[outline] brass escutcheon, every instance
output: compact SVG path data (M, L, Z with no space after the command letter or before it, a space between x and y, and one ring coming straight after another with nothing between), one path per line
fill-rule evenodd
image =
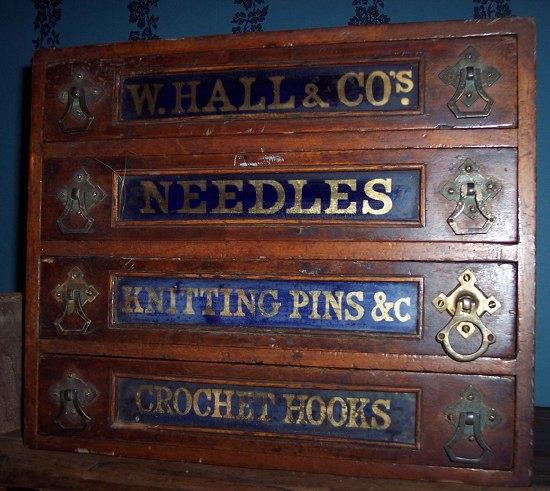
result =
M58 100L65 105L65 110L58 123L62 131L69 133L79 132L88 130L94 119L90 109L94 105L100 100L104 92L103 88L94 82L84 68L80 67L74 70L72 82L61 89L58 95Z
M447 220L454 233L458 235L473 234L486 234L497 220L488 207L488 203L501 191L502 187L498 182L484 177L480 174L478 165L472 160L468 158L460 165L458 174L453 181L448 181L441 187L440 192L446 199L457 202L454 210ZM465 215L466 219L474 220L481 217L485 222L480 226L473 225L465 228L459 222L460 215Z
M501 417L494 408L490 408L485 405L479 393L471 384L461 395L459 400L453 405L449 407L444 412L448 422L456 428L455 432L451 438L444 446L445 451L452 462L470 465L477 465L482 463L492 454L492 450L486 441L483 433L485 430L495 428L501 421ZM470 442L475 442L478 448L477 450L472 450L472 455L481 449L481 454L478 456L458 456L455 450L455 446L462 440Z
M88 174L85 169L79 168L73 176L72 183L68 186L64 187L58 192L57 197L64 205L63 211L57 219L57 224L60 230L64 234L80 234L89 233L95 221L91 214L91 209L105 198L106 194L99 186L92 183ZM76 225L72 220L80 221Z
M98 394L95 389L74 372L68 372L62 380L58 381L50 390L50 396L53 401L59 404L60 410L54 422L63 430L76 430L81 431L87 429L91 423L91 417L85 412L85 408L95 400Z
M488 66L481 62L479 54L475 48L470 46L461 54L459 59L455 65L447 67L439 73L439 77L446 85L450 85L455 88L455 92L447 105L457 119L480 117L487 117L490 113L494 100L486 93L485 88L493 85L501 76L500 72L496 68ZM468 109L480 98L485 102L484 107L478 110L472 110Z
M85 304L95 300L99 293L94 287L86 282L82 271L77 267L73 267L69 273L67 280L63 283L56 286L52 293L57 302L62 304L63 312L55 319L54 324L60 334L85 334L90 326L91 321L84 312L83 308ZM79 326L75 327L70 327L63 324L71 315L76 315L81 321Z
M437 333L436 340L441 343L446 353L456 361L465 362L475 360L486 352L490 345L496 341L496 337L490 329L486 327L480 318L486 313L492 314L502 306L494 296L487 297L476 285L476 277L471 270L467 269L458 277L459 283L449 294L440 293L432 302L439 312L447 311L452 317L448 324ZM467 354L460 353L453 348L449 337L454 328L463 338L468 339L477 329L481 333L482 339L481 345L475 352Z

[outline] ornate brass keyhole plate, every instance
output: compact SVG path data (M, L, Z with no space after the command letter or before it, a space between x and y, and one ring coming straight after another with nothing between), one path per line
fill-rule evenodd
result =
M89 128L93 121L94 117L91 112L91 108L102 98L104 91L100 85L94 82L84 68L79 67L75 69L71 83L61 89L58 95L58 100L65 105L65 110L58 122L61 130L67 133L71 133L85 131Z
M89 284L85 281L83 272L77 267L73 267L69 273L66 281L55 288L52 293L56 301L62 304L63 312L54 320L54 325L61 334L69 334L71 333L82 334L86 333L91 323L91 319L87 317L83 309L86 304L95 300L99 293L93 285ZM81 321L80 325L75 327L71 327L66 324L66 319L75 314Z
M91 214L91 209L105 198L106 194L99 186L91 182L89 175L84 168L79 168L73 176L72 183L60 190L57 195L58 199L65 205L63 211L57 220L58 227L63 234L80 234L89 233L93 225L95 220ZM78 219L80 223L76 225L72 220Z
M91 385L87 383L75 373L70 372L61 380L56 383L50 390L50 396L52 400L60 405L60 411L54 422L63 430L83 430L89 427L92 421L90 416L85 412L85 408L95 400L98 394L96 390Z
M468 158L460 165L458 174L453 181L446 181L439 192L447 199L457 203L454 210L446 221L457 235L476 234L486 234L495 222L496 218L489 208L488 203L501 191L502 187L498 182L484 177L480 174L478 165L472 160ZM461 215L465 215L469 219L481 218L485 220L481 226L464 227L459 224L458 220Z
M470 46L461 54L459 59L455 65L446 67L443 71L440 72L439 77L446 85L450 85L455 88L455 92L447 104L449 108L458 119L480 117L485 117L489 115L494 102L484 89L493 85L501 76L500 72L494 67L485 65L480 59L480 55L474 47ZM485 102L484 107L478 110L469 110L480 98Z
M490 329L486 327L481 318L485 313L492 314L500 308L501 304L494 296L487 297L476 285L476 277L471 270L467 269L458 277L459 283L449 294L441 293L432 301L433 305L441 312L447 311L452 317L448 324L437 333L436 340L441 343L446 353L455 360L461 362L474 360L485 353L491 344L496 341L496 337ZM477 330L481 333L482 339L481 345L475 352L468 354L460 353L453 348L450 337L454 328L464 339L468 339Z
M446 419L457 429L452 437L444 446L446 452L451 462L473 465L479 464L484 462L492 452L491 448L486 441L483 432L487 429L491 429L497 426L501 422L502 418L494 408L490 408L485 405L479 392L471 385L461 394L459 400L453 405L449 407L445 410ZM455 446L463 439L476 443L481 451L481 455L475 457L467 456L458 456L455 450Z

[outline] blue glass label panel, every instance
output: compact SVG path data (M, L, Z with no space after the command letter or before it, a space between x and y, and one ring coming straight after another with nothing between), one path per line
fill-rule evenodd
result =
M167 380L152 380L123 377L116 379L116 424L198 428L214 430L300 435L404 444L414 444L416 439L416 418L417 392L412 392L268 387L230 384L217 384Z
M231 71L146 74L126 77L121 84L120 119L124 121L149 120L161 120L171 118L185 118L220 114L224 115L245 114L331 113L338 112L358 113L386 111L419 111L418 60L408 61L340 66L238 70Z
M234 221L257 220L294 220L384 222L421 226L421 167L396 170L284 173L228 174L167 174L125 175L119 179L118 192L118 218L121 223L173 222L215 220Z
M420 279L355 281L333 280L299 280L239 279L127 275L114 277L114 325L148 325L152 327L188 325L208 327L234 327L263 329L276 328L351 331L415 335L419 330Z

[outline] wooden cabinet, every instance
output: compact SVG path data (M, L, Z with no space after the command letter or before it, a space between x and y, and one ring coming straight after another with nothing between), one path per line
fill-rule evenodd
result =
M33 447L166 459L354 475L522 485L530 481L534 312L535 153L534 144L534 26L528 19L473 23L451 22L255 34L38 51L34 61L26 309L25 441Z

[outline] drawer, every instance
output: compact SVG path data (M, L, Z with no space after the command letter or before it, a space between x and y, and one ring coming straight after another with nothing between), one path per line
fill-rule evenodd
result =
M270 134L310 132L406 129L511 128L517 126L517 41L514 35L488 35L450 39L448 32L435 31L418 36L417 32L390 40L380 31L373 36L365 29L358 29L341 39L327 31L309 39L297 32L291 46L272 35L265 35L244 47L229 37L191 43L165 44L152 54L136 43L131 51L124 47L96 49L91 56L84 50L74 50L70 59L48 52L45 90L44 135L46 141L72 141L76 139L101 139Z
M253 240L286 239L296 241L320 240L373 241L479 241L508 243L517 241L517 151L513 149L457 149L326 152L296 152L273 155L249 154L243 162L234 154L182 156L57 158L45 159L43 174L42 236L44 240L103 240L107 243L116 240Z
M39 363L38 441L57 448L83 452L109 452L133 456L245 466L255 466L375 476L389 475L423 478L438 476L447 480L472 477L476 469L485 469L486 473L476 475L480 482L495 481L513 469L515 382L513 377L347 370L196 363L43 355Z
M193 261L182 259L95 258L46 258L42 260L40 338L74 340L84 344L110 343L113 350L146 356L155 352L161 357L224 356L226 361L287 363L291 355L293 363L327 366L340 360L335 354L360 355L366 353L422 355L437 355L466 363L479 357L514 358L516 350L516 269L513 264L499 263L308 261ZM358 357L348 356L347 366L355 366Z

